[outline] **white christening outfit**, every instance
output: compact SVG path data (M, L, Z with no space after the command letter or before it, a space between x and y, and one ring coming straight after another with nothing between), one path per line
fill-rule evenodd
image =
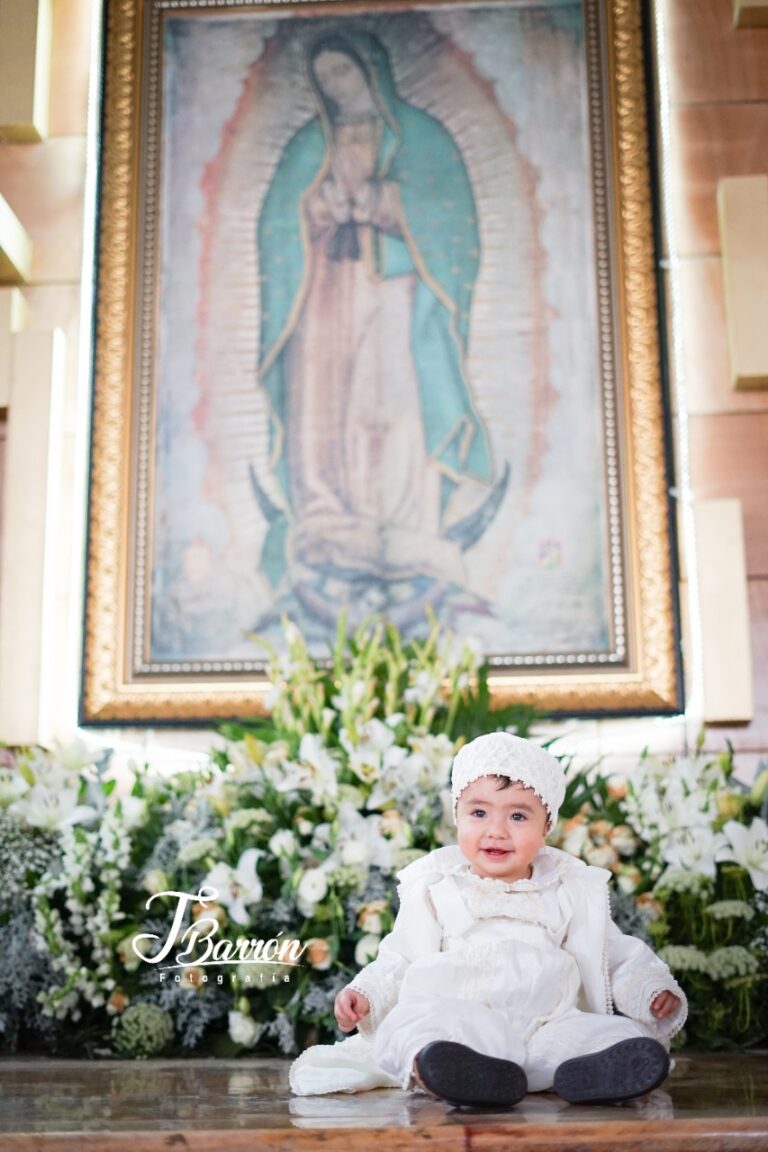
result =
M512 1061L524 1068L531 1092L551 1088L556 1068L566 1060L598 1052L622 1040L647 1036L666 1042L683 1026L687 1013L686 997L666 966L641 940L623 935L610 919L607 870L590 866L557 849L544 847L533 862L531 878L511 882L475 876L458 846L436 849L398 873L400 906L393 931L382 940L377 957L349 985L367 997L371 1012L358 1023L358 1034L337 1044L310 1048L291 1065L290 1080L294 1093L306 1095L410 1085L414 1057L427 1044L438 1039L459 1042L485 1055ZM651 1002L667 989L682 1001L675 1014L660 1021L651 1016Z

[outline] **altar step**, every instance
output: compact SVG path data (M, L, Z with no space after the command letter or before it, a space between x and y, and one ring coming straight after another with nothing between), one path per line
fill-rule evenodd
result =
M307 1098L290 1096L286 1061L272 1059L90 1062L7 1058L0 1061L0 1152L248 1152L303 1152L320 1149L330 1152L393 1152L721 1152L767 1152L768 1144L768 1052L678 1055L674 1071L661 1090L621 1107L569 1106L552 1094L531 1094L510 1113L461 1113L429 1098L392 1091Z

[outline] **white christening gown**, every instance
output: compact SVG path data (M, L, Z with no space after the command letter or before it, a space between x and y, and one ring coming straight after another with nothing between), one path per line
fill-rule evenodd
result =
M456 846L432 852L400 872L400 908L393 931L382 940L377 958L357 975L350 986L367 996L372 1010L359 1024L359 1035L338 1044L311 1048L294 1062L290 1075L293 1091L300 1095L410 1085L413 1059L426 1043L437 1040L457 1041L487 1055L515 1061L525 1069L532 1092L550 1088L557 1065L572 1057L597 1052L623 1039L648 1036L667 1041L685 1022L685 997L666 966L642 941L623 935L610 921L607 896L607 874L555 849L545 848L534 861L531 878L510 883L476 876ZM669 989L682 999L676 1015L656 1022L649 1007L660 991Z

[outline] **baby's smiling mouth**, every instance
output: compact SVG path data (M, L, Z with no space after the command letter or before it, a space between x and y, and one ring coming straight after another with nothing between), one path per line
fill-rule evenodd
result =
M485 854L495 856L503 856L508 855L511 850L506 849L494 848L486 848L482 849Z

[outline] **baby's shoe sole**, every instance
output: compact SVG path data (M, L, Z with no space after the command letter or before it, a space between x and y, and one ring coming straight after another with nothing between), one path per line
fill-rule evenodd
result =
M660 1085L669 1073L670 1061L667 1052L659 1042L649 1038L626 1039L600 1052L566 1061L555 1072L554 1091L569 1103L619 1103L646 1094Z
M511 1107L520 1101L527 1092L527 1080L524 1070L516 1063L484 1055L462 1044L446 1041L436 1041L426 1045L418 1054L417 1063L420 1079L430 1091L452 1105L460 1107Z

